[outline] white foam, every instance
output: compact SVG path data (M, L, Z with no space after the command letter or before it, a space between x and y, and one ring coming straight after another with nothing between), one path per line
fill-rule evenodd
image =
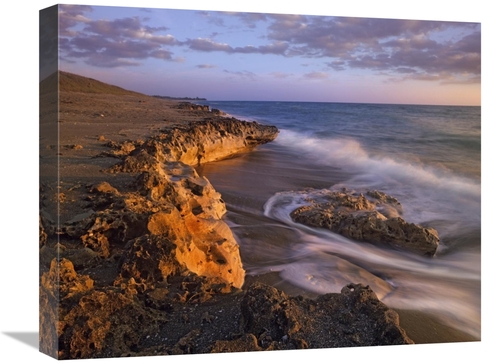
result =
M475 336L480 337L480 314L477 309L480 299L481 270L480 265L480 252L461 252L451 253L443 257L432 259L389 249L385 249L366 243L356 242L324 229L317 229L293 222L289 213L304 203L309 195L307 191L280 192L268 200L264 207L264 215L287 225L297 231L298 240L293 251L287 251L289 262L266 268L279 273L281 277L299 287L318 293L339 292L342 287L350 282L370 285L382 301L394 308L411 309L437 314L444 323Z
M347 188L379 189L397 198L404 204L406 216L416 223L439 219L448 219L480 222L480 207L481 187L480 182L453 174L448 170L427 166L415 158L411 161L403 160L396 156L390 156L370 155L367 151L358 141L348 138L320 138L315 136L302 134L289 130L281 130L276 142L281 145L300 152L303 157L310 158L311 163L315 163L319 166L343 168L351 177L343 182Z

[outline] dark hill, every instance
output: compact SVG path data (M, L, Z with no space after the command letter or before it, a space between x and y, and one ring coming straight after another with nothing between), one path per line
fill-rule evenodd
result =
M57 83L57 77L59 83L60 91L73 92L78 92L100 94L123 95L135 95L146 96L137 92L131 91L90 78L62 71L58 71L57 73L54 73L40 82L40 93L43 94L55 90L55 86Z

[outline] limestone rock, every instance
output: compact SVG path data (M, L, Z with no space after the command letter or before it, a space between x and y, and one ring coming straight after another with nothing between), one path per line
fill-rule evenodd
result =
M99 290L94 287L94 282L89 276L76 273L72 263L66 259L54 259L48 272L44 273L41 279L40 292L40 348L52 353L57 353L57 359L93 358L98 357L131 355L137 347L143 335L152 334L158 331L162 322L166 322L165 316L162 312L146 308L138 301L132 297L114 290Z
M40 332L39 346L42 351L56 354L59 350L59 338L64 330L64 325L61 321L61 313L67 305L71 305L73 301L78 299L92 290L94 285L94 281L89 276L77 274L71 261L64 259L53 259L50 266L50 270L42 275L39 290L39 326Z
M127 281L131 278L142 286L140 291L144 291L155 287L157 283L164 282L169 276L181 273L183 269L175 257L175 251L176 247L166 235L145 235L129 242L121 259L120 276L115 283Z
M199 105L188 102L181 102L176 105L177 110L178 109L185 110L192 110L205 111L209 111L209 106L205 105Z
M96 290L80 299L77 305L72 308L62 319L62 323L66 329L59 339L63 344L59 359L93 358L131 356L137 351L144 337L155 334L166 320L165 314L160 311L145 308L139 301L120 293L109 290L103 291Z
M214 115L221 116L225 116L228 115L224 112L218 109L214 108L212 108L211 111Z
M146 141L142 147L147 150L149 154L155 156L160 162L171 161L179 161L189 165L196 165L207 162L220 160L241 152L248 151L257 146L274 140L279 135L276 127L259 124L255 122L246 122L230 118L214 116L203 121L173 128L168 130L161 134Z
M109 182L102 182L95 184L90 188L90 192L95 193L103 193L107 194L118 195L119 193L117 189L112 186Z
M335 293L323 295L314 300L299 297L290 297L275 288L258 283L250 286L241 303L244 331L258 338L258 345L265 349L327 348L339 347L405 344L414 343L400 327L398 314L379 301L374 292L367 286L352 284L345 286L340 293Z
M149 256L151 266L157 267L157 262L163 259L155 247L153 252L146 251L131 253L131 243L126 247L127 243L146 235L161 236L167 244L174 244L177 264L186 267L188 271L207 277L219 277L232 286L239 288L243 285L245 272L242 266L238 245L231 231L222 218L226 211L226 207L220 195L206 178L199 176L194 168L179 162L171 162L165 163L155 162L145 170L140 169L134 186L137 192L120 193L107 182L95 184L89 190L95 209L106 208L69 220L63 231L70 236L80 238L84 246L91 249L104 258L109 258L116 251L122 251L129 261L127 266L134 266L133 259L139 260ZM156 278L159 282L164 280L166 276L147 274L145 281L139 280L140 273L122 272L126 278L133 277L152 290ZM146 245L148 249L154 246Z
M68 248L59 243L52 247L46 245L41 248L39 252L39 256L40 266L49 268L53 259L66 259L72 262L75 269L79 269L93 265L99 262L99 254L89 248L84 247L75 249L73 248Z
M400 215L402 211L401 204L394 198L378 191L367 191L365 195L361 193L351 193L346 190L338 191L323 190L310 193L309 204L298 208L291 212L291 216L294 221L310 226L324 228L355 240L388 245L395 248L404 250L426 256L434 256L439 244L439 236L435 229L427 228L405 221Z
M252 334L245 334L240 337L233 340L224 340L216 341L211 351L212 353L235 352L244 352L259 351L263 350L258 344L257 338Z
M39 249L46 245L48 240L50 236L54 235L56 231L56 225L50 215L44 210L40 208L39 221Z
M42 223L42 219L40 215L39 218L39 248L42 248L47 242L48 235L47 234Z
M128 241L146 233L147 217L141 214L138 214L131 211L117 211L108 210L97 212L87 219L89 223L87 230L81 237L84 246L93 250L106 259L112 254L113 246L124 246Z
M145 172L138 177L138 190L156 204L159 210L149 216L147 227L150 234L166 236L176 247L176 257L179 263L186 266L188 270L202 276L213 277L220 277L235 287L241 287L244 280L244 273L239 252L239 247L231 231L222 219L226 211L225 205L221 198L207 179L199 176L193 168L181 163L158 164L156 169Z
M41 278L41 287L54 296L62 300L81 294L92 289L94 282L89 276L84 276L77 274L71 261L64 258L60 260L53 259L49 271L43 274Z
M239 288L243 285L245 272L242 266L238 245L229 228L222 219L226 211L225 203L207 179L198 175L192 165L222 159L251 149L258 145L274 140L278 133L278 128L219 116L221 112L214 112L204 120L171 127L143 142L115 144L110 145L114 150L114 156L122 157L122 162L110 169L111 173L137 173L136 187L139 194L120 194L110 186L103 184L94 187L90 192L102 195L94 200L94 208L99 208L107 203L114 206L114 211L109 209L95 214L85 225L85 231L81 238L85 246L97 251L105 258L111 256L114 242L124 243L129 239L135 239L145 233L143 223L147 219L146 230L153 236L161 236L176 246L176 260L189 271L202 276L220 278L233 287ZM134 218L138 223L133 230L129 229L130 213L140 215ZM192 110L194 105L181 103L178 108ZM209 111L196 106L195 109L204 112ZM131 236L130 231L138 232L137 236ZM82 223L79 228L66 230L81 231ZM96 205L96 200L104 203ZM117 205L123 210L117 211ZM166 277L162 276L148 280Z

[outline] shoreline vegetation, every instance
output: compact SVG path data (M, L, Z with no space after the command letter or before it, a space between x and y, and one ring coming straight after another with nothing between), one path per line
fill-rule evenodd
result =
M174 97L168 96L152 95L152 97L163 99L172 100L177 100L196 101L204 101L208 100L206 98L194 97Z
M430 317L413 312L395 311L381 302L370 288L351 282L339 292L310 298L300 295L292 296L272 286L273 277L246 277L237 242L224 219L226 208L223 198L207 179L196 172L195 166L252 151L257 146L274 140L279 132L277 128L227 117L223 112L166 97L148 96L61 71L40 82L40 295L40 352L63 359L229 352L408 344L423 342L473 341L450 329L439 325ZM436 333L432 338L421 330Z

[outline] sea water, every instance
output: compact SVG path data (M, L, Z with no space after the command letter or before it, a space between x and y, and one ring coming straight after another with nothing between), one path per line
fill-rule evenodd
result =
M209 105L237 118L278 126L280 132L276 140L248 153L226 160L201 166L198 171L207 177L222 195L228 207L227 219L239 243L244 266L249 276L273 272L289 284L314 294L337 292L350 282L369 285L383 302L394 308L417 310L437 315L446 325L463 331L479 339L481 328L481 111L480 107L366 104L286 102L234 102L209 101ZM292 221L289 213L305 202L312 190L340 188L358 192L375 189L397 198L403 207L403 217L406 221L437 229L440 237L440 245L435 257L429 258L351 240L323 229L310 228Z

